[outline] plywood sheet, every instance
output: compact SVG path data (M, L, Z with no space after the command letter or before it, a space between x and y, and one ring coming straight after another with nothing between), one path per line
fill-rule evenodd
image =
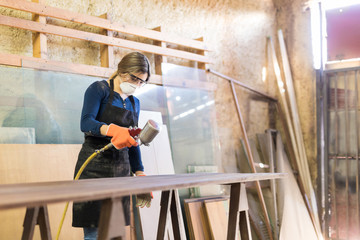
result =
M191 240L205 240L210 239L210 231L206 216L205 209L203 205L203 201L202 200L198 201L189 201L185 200L184 203L187 218L187 223L189 230L189 236Z
M301 193L297 183L286 155L284 151L282 143L279 134L277 137L277 162L278 170L284 173L287 173L289 177L285 180L281 180L280 189L281 189L279 198L283 203L283 214L280 229L280 234L279 239L282 240L288 239L299 240L305 239L310 240L314 240L318 239L315 229L313 225L308 211L305 204Z
M229 200L227 199L222 199L224 200L210 201L206 201L206 199L204 203L207 217L209 223L210 231L210 232L212 239L219 240L226 239L228 223L229 204Z
M72 180L74 168L81 145L79 144L59 144L55 145L47 144L0 144L0 184L49 181L68 180ZM0 210L0 239L21 239L23 221L25 214L25 208L6 210ZM56 232L61 218L65 203L59 204L50 204L48 207L52 237L55 238ZM62 239L74 240L81 239L83 235L81 228L71 228L71 211L68 211L61 234ZM40 239L40 234L37 227L34 236L34 240ZM72 209L70 204L69 209Z
M226 239L228 219L229 205L229 196L214 196L212 197L208 197L185 199L184 202L184 206L186 215L186 219L189 232L190 239Z

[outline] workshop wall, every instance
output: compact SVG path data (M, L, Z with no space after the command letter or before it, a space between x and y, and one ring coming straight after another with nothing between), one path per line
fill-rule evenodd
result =
M292 68L304 137L311 166L315 164L315 151L316 147L315 128L315 84L311 66L310 30L309 13L301 11L304 0L289 1L281 0L270 0L257 1L247 0L230 1L192 0L173 1L159 0L134 1L128 0L65 0L61 1L49 0L43 0L44 4L86 14L97 16L107 13L113 21L150 29L161 26L163 32L194 39L202 37L211 50L208 55L213 61L208 67L214 70L227 75L276 98L277 92L271 63L269 66L267 79L263 83L261 74L263 66L267 66L266 37L271 36L276 39L276 32L279 27L283 29ZM235 172L240 171L237 162L241 146L240 139L243 138L230 85L227 81L214 76L209 75L209 81L217 83L218 87L215 93L215 101L217 113L217 124L221 150L221 158L219 162L220 170L227 172ZM266 128L282 127L278 124L274 124L277 117L273 108L266 100L242 88L237 86L236 90L249 137L255 139L256 133L263 133ZM67 62L82 63L100 66L99 45L50 35L48 39L48 58ZM0 52L32 56L32 36L30 32L7 27L0 26ZM86 27L58 20L48 19L53 24L68 26L87 31L98 32L97 28ZM26 19L31 19L31 14L0 8L2 14L13 16L20 16ZM115 48L115 65L127 50ZM170 58L170 62L191 66L191 63L181 62ZM312 176L316 175L316 167L312 168Z

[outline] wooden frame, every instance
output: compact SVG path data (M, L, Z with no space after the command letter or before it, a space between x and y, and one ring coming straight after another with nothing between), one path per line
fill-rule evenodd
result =
M31 208L27 208L24 220L23 226L24 228L22 236L22 240L29 240L33 239L34 232L36 224L37 225L39 225L41 235L41 239L46 240L51 240L51 234L49 221L48 210L46 205L44 206L38 206Z
M19 18L0 15L0 24L11 27L28 30L34 32L33 43L33 58L10 54L0 53L0 64L25 67L44 70L58 71L102 77L109 77L115 70L113 65L113 46L149 53L155 55L155 74L151 76L150 83L162 85L161 71L158 70L162 62L166 62L166 57L174 57L197 63L198 68L203 69L206 64L210 63L210 59L204 54L209 50L202 40L186 39L181 37L177 37L161 32L161 26L152 30L128 25L121 23L113 23L106 14L99 17L82 14L41 4L41 0L32 0L33 2L22 0L0 0L0 6L17 10L28 12L33 14L33 21ZM47 59L47 39L46 34L50 34L65 37L92 42L100 44L100 57L101 67L82 64L78 64L55 61ZM72 22L79 23L102 29L99 34L52 25L46 23L46 17L50 17ZM177 83L171 83L172 86L198 88L212 91L216 89L216 84L207 82L195 82L188 79L182 80ZM139 42L134 40L123 39L112 36L112 32L119 32L151 40L152 44ZM189 51L174 48L174 44L177 46L183 46L190 49ZM168 48L168 44L172 44L172 48Z
M249 208L247 199L246 188L244 183L231 183L230 204L229 209L230 209L229 213L227 240L236 239L236 234L238 229L240 229L241 240L252 240L250 225L249 214L248 212Z
M188 52L169 48L165 49L161 47L155 46L149 44L132 41L98 34L57 26L52 25L18 18L0 15L0 21L2 25L28 30L35 32L44 33L66 37L80 40L84 40L97 43L106 45L113 46L121 47L134 50L139 51L180 58L193 61L202 62L208 63L210 61L204 56L203 56Z
M33 33L33 55L34 57L47 59L47 37L45 34L41 33ZM37 14L33 14L32 19L34 21L46 24L46 18L42 16ZM43 0L32 0L32 2L39 3L43 3Z
M161 240L165 238L166 228L167 217L169 212L171 213L172 226L174 237L174 239L181 239L181 235L180 230L178 219L178 211L176 203L175 192L174 190L170 190L168 191L162 191L161 198L160 206L161 206L159 218L159 222L158 226L157 237L158 240Z
M352 69L360 67L360 59L350 59L352 60L335 61L327 62L325 65L325 71L333 71L344 70L349 71L347 70Z
M139 36L150 39L179 45L200 50L204 50L209 51L208 47L204 43L200 41L174 36L155 30L146 29L121 23L113 23L112 21L105 19L101 19L97 17L79 13L76 13L66 10L48 6L41 4L32 3L27 1L17 0L1 0L0 6L9 8L28 12L44 16L56 18L69 21L88 25L105 29L124 33Z

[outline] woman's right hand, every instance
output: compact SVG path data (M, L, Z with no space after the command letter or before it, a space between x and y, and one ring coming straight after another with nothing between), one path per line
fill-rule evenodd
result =
M111 138L111 142L117 150L125 147L137 146L138 144L135 140L135 139L131 137L130 133L128 128L121 127L117 125L113 124L110 124L107 129L106 134L106 136L113 137Z

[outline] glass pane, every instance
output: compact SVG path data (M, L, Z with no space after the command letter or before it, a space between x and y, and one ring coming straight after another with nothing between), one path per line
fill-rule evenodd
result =
M146 84L136 91L134 95L138 98L140 102L140 106L141 110L160 112L162 116L163 123L166 124L167 122L167 115L166 96L166 92L164 87L163 86L159 86L152 84ZM141 128L144 126L138 126Z
M79 144L83 142L83 134L80 130L80 119L84 93L87 87L93 82L102 79L94 77L56 72L44 71L22 68L0 67L0 96L1 100L0 109L0 117L1 127L14 128L30 128L34 129L35 137L35 143L40 144L52 144L56 143L71 144ZM6 143L12 143L11 139L7 139Z
M163 81L166 90L168 113L168 126L175 169L176 173L187 173L187 165L217 165L217 158L215 157L218 151L217 146L216 117L215 112L214 97L212 92L199 89L174 87L167 85L175 79L184 79L194 81L201 81L205 79L205 71L203 70L163 63L162 65Z

